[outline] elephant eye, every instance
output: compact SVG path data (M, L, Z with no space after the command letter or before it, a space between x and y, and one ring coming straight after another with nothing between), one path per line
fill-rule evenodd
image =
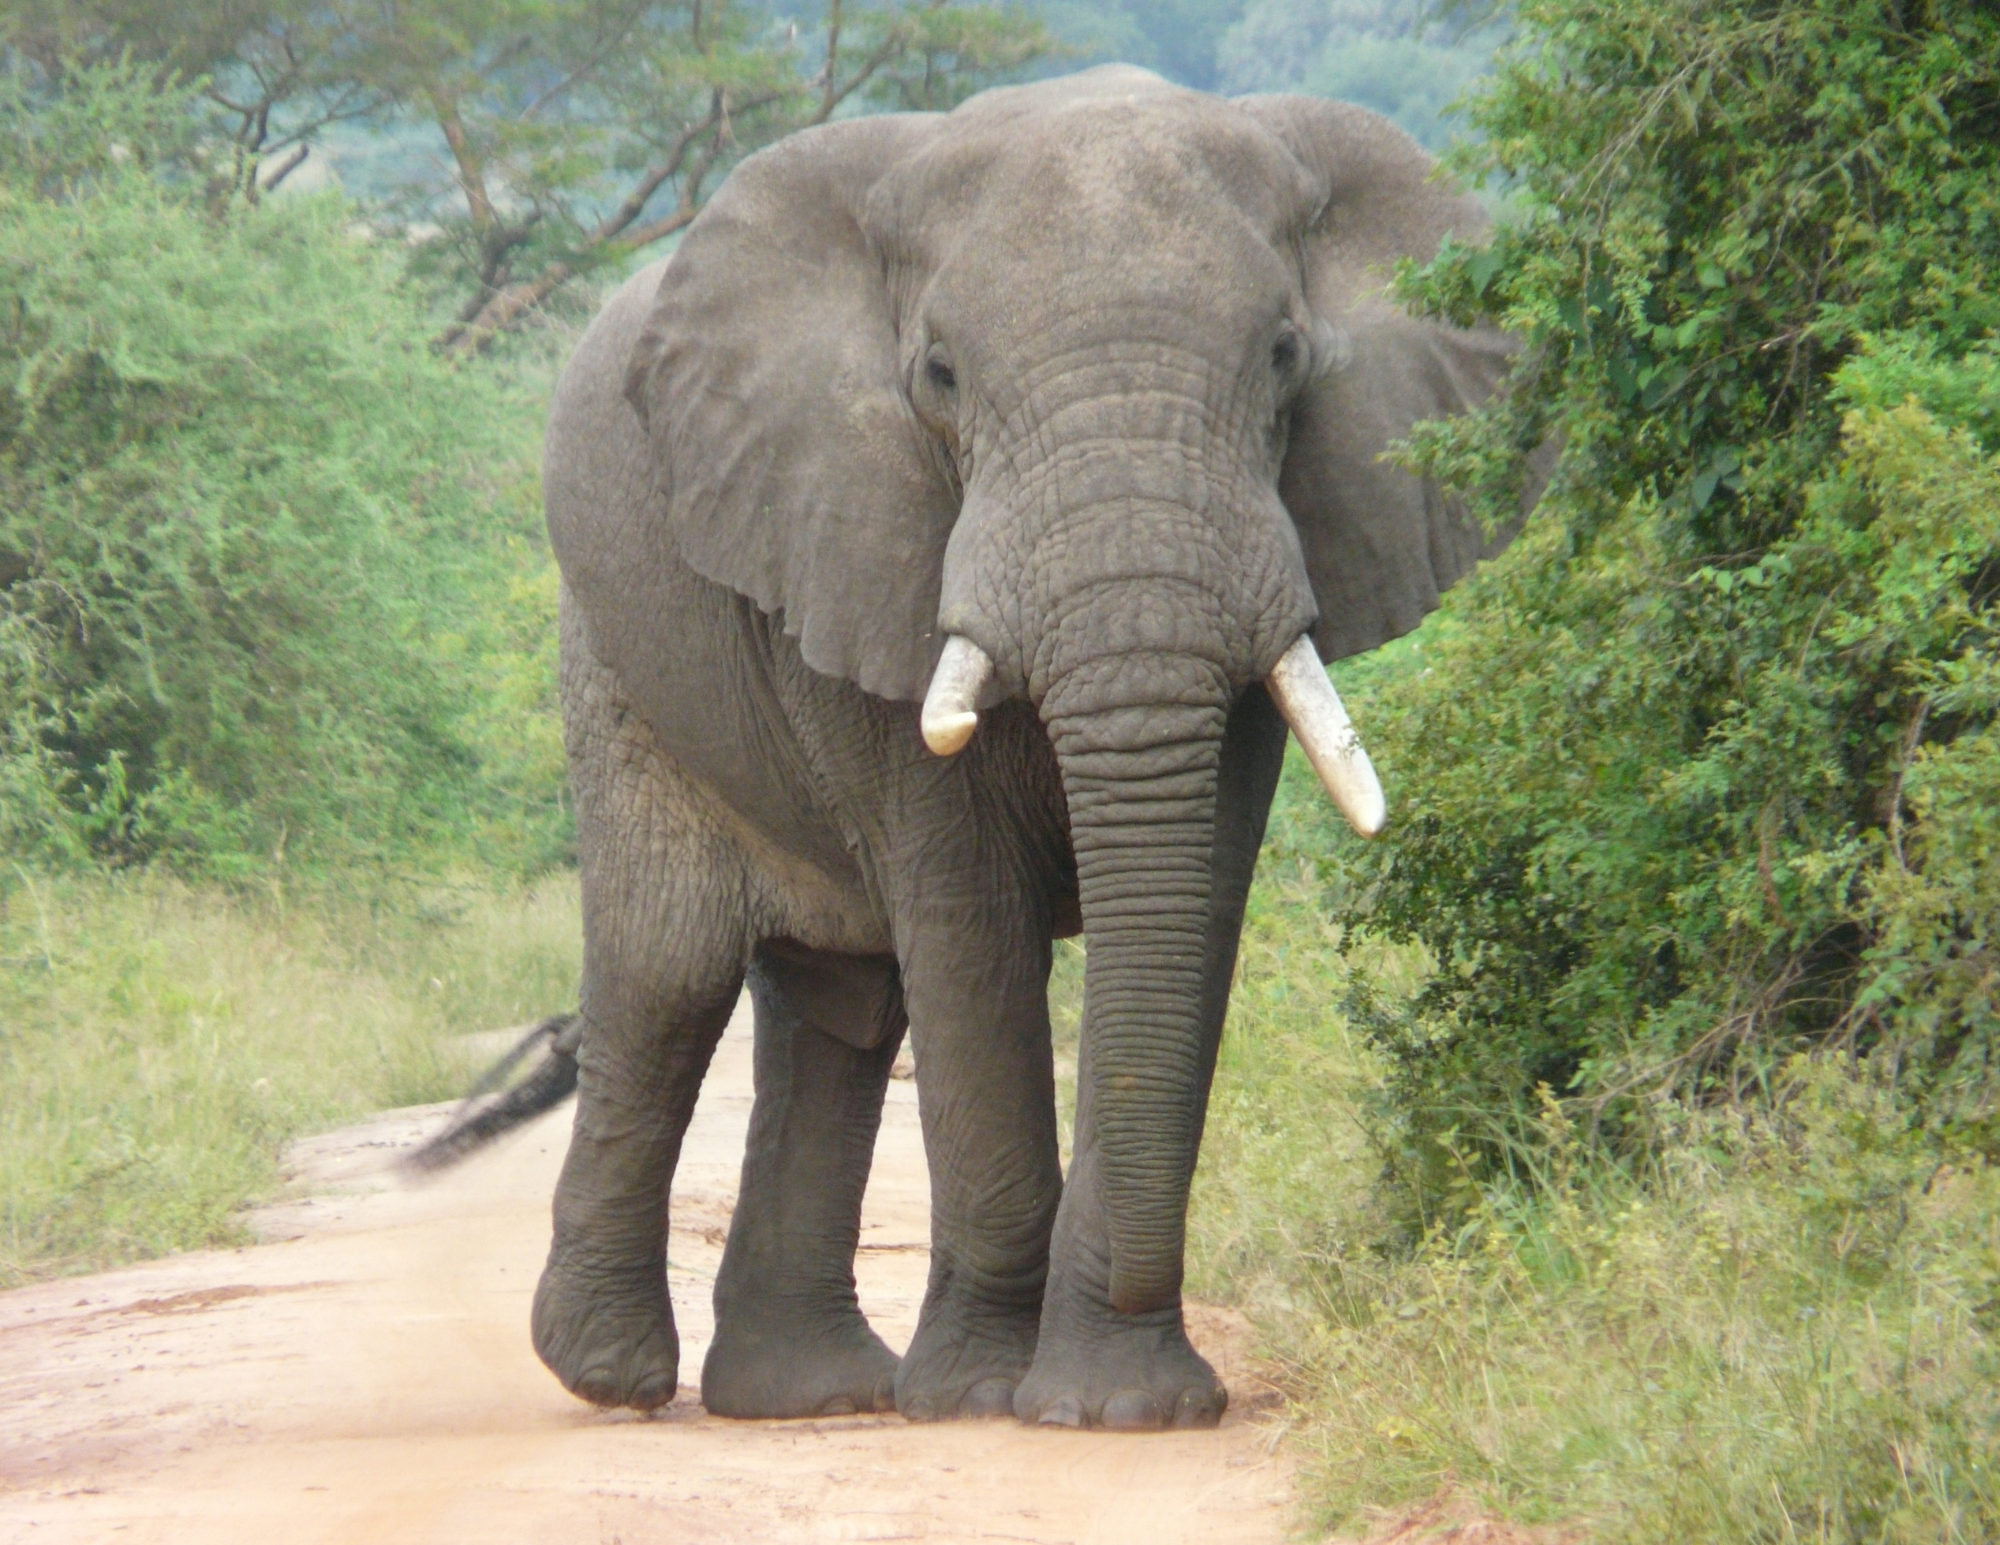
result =
M1278 338L1272 349L1272 362L1274 370L1282 377L1289 378L1298 368L1301 346L1298 334L1294 331L1287 331Z
M941 390L949 391L955 388L956 382L955 373L951 367L944 359L933 356L926 362L926 373L931 383Z

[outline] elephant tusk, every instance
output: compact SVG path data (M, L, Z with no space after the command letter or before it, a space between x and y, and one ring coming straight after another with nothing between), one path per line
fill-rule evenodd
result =
M1386 803L1377 776L1308 634L1300 636L1266 677L1267 690L1310 761L1332 801L1358 834L1365 838L1378 834L1386 822Z
M930 750L940 756L952 756L964 748L977 728L978 716L975 707L978 696L994 669L993 661L977 644L959 635L949 637L939 660L923 704L920 723L923 739Z

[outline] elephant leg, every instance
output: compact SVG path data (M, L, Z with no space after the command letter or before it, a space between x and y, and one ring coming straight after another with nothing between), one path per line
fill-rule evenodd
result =
M566 737L576 798L584 925L578 1101L570 1146L554 1196L554 1238L531 1312L534 1348L569 1390L596 1404L652 1409L672 1401L678 1385L679 1346L665 1279L669 1187L698 1089L740 990L748 952L744 867L709 798L661 753L643 722L624 700L613 673L591 657L571 608L565 606L562 669Z
M895 1356L869 1326L859 1308L853 1269L862 1204L890 1070L907 1028L893 959L834 955L781 941L758 947L748 975L755 1013L755 1100L738 1198L714 1295L717 1329L702 1372L702 1399L709 1412L730 1417L799 1417L894 1409Z
M1212 1426L1226 1407L1227 1391L1188 1341L1179 1304L1130 1314L1113 1308L1110 1298L1110 1251L1088 1050L1079 1074L1075 1148L1056 1225L1035 1363L1016 1395L1015 1411L1024 1421L1134 1429ZM1225 1018L1245 907L1284 753L1285 727L1262 687L1251 687L1231 713L1221 757L1201 1016L1205 1033L1200 1088L1204 1109Z
M1050 949L1046 908L1024 898L1010 902L1008 885L974 863L965 869L992 884L981 896L934 898L922 907L903 953L903 977L917 1044L917 1082L932 1189L931 1269L919 1326L896 1376L897 1407L912 1420L1005 1415L1012 1411L1014 1391L1033 1358L1053 1222L1061 1190L1047 996Z

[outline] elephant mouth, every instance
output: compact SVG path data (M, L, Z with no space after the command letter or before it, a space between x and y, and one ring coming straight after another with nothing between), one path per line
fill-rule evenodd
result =
M1379 834L1386 822L1386 801L1371 761L1307 634L1301 634L1266 675L1264 686L1313 767L1330 799L1355 831L1365 839ZM954 755L969 743L978 726L977 700L994 671L994 662L975 642L961 635L951 635L939 660L923 703L920 722L926 746L940 756Z

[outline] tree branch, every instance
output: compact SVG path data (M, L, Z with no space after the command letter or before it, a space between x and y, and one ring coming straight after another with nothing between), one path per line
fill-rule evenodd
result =
M808 127L826 122L842 103L877 74L907 47L907 38L899 31L892 30L882 44L864 60L861 67L851 79L836 90L829 73L820 107L807 122Z
M699 207L683 205L670 214L631 232L620 244L632 251L649 245L685 228L699 212Z
M699 212L702 187L722 153L723 93L715 91L707 117L677 136L666 160L650 170L631 194L564 258L551 263L532 279L502 287L467 308L470 314L441 333L432 345L442 352L465 354L481 352L501 333L510 329L558 288L598 261L608 248L633 252L686 228ZM654 191L677 172L682 174L681 195L673 212L635 229L633 223ZM689 154L705 133L711 137L689 161ZM773 95L757 101L761 106L778 99Z
M843 70L844 0L828 0L825 62L815 76L735 102L721 86L713 86L705 115L679 131L655 156L614 209L532 277L510 283L490 265L457 319L432 342L439 351L457 354L479 353L572 278L598 265L615 252L637 251L685 229L698 214L707 179L736 145L731 123L784 102L799 103L805 114L792 128L824 124L857 92L868 86L912 46L909 28L891 25L870 50ZM433 98L440 125L457 161L476 229L504 228L486 193L481 167L450 102L440 93ZM679 196L670 212L641 224L646 209L662 188L678 180ZM580 72L574 72L550 92L566 90ZM530 113L547 97L531 102ZM935 75L937 60L926 61Z
M518 121L525 122L550 102L564 94L580 80L603 64L628 37L644 11L636 7L620 25L616 26L600 47L591 53L570 72L531 100L518 114ZM700 12L698 2L694 15L695 46L699 47Z
M585 265L565 259L552 263L533 279L509 286L488 298L471 320L446 330L434 344L442 353L469 354L481 352L563 284L582 271ZM700 211L697 205L683 204L669 215L637 229L617 244L624 250L636 250L685 228Z
M276 164L274 169L260 181L262 190L267 193L276 189L285 179L308 159L311 146L305 143L298 143L292 152Z
M485 185L483 166L464 128L456 100L437 87L431 87L426 93L442 133L453 156L461 189L465 196L475 229L483 233L497 223L498 217Z
M635 221L658 189L681 171L691 148L702 135L717 128L722 120L723 108L722 93L718 90L712 93L709 111L703 119L686 129L671 142L664 158L645 173L629 195L586 237L586 245L595 246L616 236Z
M828 15L828 34L826 54L822 72L823 93L821 105L815 122L825 122L839 103L834 91L842 16L842 0L829 0Z
M441 351L461 354L481 351L560 286L597 261L604 250L615 243L621 250L636 250L684 228L698 212L700 187L719 156L723 98L717 89L705 117L676 136L664 159L649 169L619 206L579 241L569 255L551 263L532 279L509 285L484 287L455 322L438 336L433 346ZM674 212L635 230L631 228L654 193L673 176L684 173L681 195ZM689 153L705 133L712 137L690 166Z

